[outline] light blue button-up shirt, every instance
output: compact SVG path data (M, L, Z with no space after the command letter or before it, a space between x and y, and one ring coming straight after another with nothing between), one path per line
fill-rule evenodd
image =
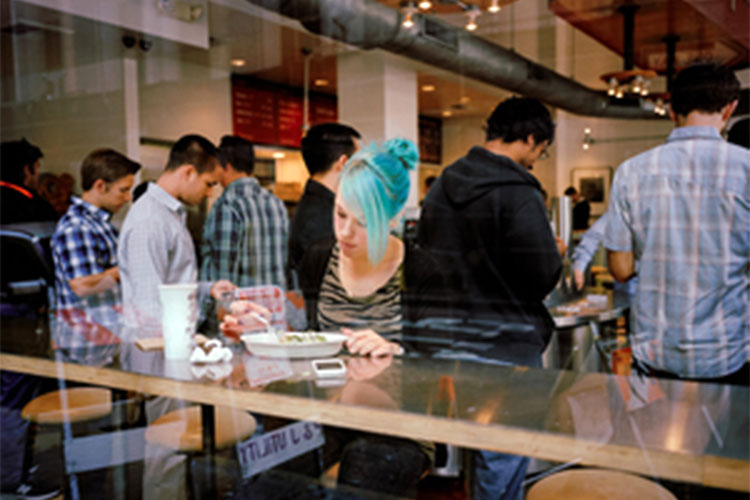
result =
M158 284L196 283L199 275L193 241L186 227L186 210L182 203L155 183L150 183L146 191L130 209L121 229L119 241L118 258L126 326L157 327L161 325L161 302L158 289Z
M639 280L632 312L632 343L634 357L654 368L691 378L715 378L734 372L746 362L750 353L750 151L727 143L714 127L679 127L670 134L665 144L645 152L623 163L617 170L613 184L609 209L610 217L603 245L610 250L634 253Z

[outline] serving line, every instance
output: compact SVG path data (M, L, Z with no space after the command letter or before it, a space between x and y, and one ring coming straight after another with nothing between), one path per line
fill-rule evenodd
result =
M215 383L185 379L167 374L163 361L153 363L146 373L113 367L99 367L0 352L0 366L6 370L187 400L204 406L221 405L289 419L302 420L399 437L439 442L463 447L521 454L546 460L612 468L656 477L742 491L750 491L750 452L748 442L747 413L748 389L660 380L662 395L651 401L650 389L639 391L639 381L624 377L511 367L497 367L424 359L400 359L384 371L401 379L404 402L392 409L351 404L331 399L324 388L310 393L308 384L284 382L270 385L261 391L228 387L225 382ZM438 413L432 403L435 389L446 376L454 378L458 403L453 418ZM583 404L583 415L592 413L598 417L588 423L575 409ZM598 434L585 431L586 425L605 430ZM641 406L632 406L644 394L648 394ZM147 353L156 361L162 353ZM587 408L586 401L596 402ZM254 361L246 355L244 362Z

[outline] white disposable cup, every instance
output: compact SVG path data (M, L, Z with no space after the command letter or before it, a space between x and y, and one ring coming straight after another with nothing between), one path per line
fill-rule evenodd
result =
M159 285L159 291L162 307L162 328L165 358L173 360L184 360L189 359L191 352L191 337L194 332L197 309L197 284L165 284Z

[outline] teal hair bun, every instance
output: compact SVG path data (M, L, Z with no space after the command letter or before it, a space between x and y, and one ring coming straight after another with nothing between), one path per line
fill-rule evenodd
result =
M395 138L389 140L384 143L383 148L390 154L399 159L403 163L407 170L411 170L415 169L419 160L419 153L417 148L413 141L401 138Z

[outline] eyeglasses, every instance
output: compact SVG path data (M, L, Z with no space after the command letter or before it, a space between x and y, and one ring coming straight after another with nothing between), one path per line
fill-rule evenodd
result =
M538 160L545 160L549 158L550 156L550 152L549 154L548 148L545 147L540 154L538 158Z

